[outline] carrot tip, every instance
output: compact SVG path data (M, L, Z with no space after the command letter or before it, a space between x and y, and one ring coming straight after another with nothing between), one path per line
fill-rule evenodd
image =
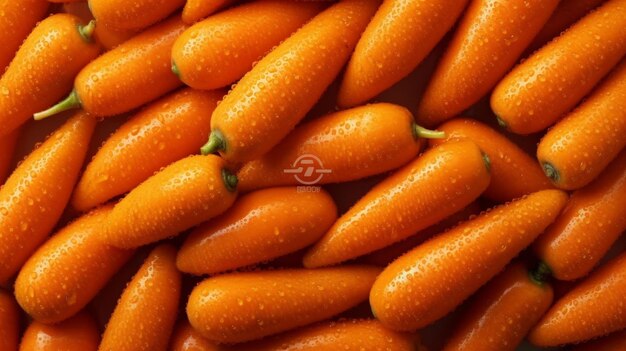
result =
M502 119L498 116L496 116L496 118L498 125L502 128L507 129L508 127L507 128L507 123Z
M231 192L235 192L237 187L238 181L238 180L237 176L226 169L222 169L222 176L226 189Z
M77 93L73 90L68 97L55 105L46 110L36 113L33 116L35 120L41 120L51 116L62 112L68 110L81 107L81 103Z
M553 165L548 162L542 162L542 168L545 174L552 182L557 183L558 183L559 179L560 179L560 175L558 171Z
M175 62L173 60L171 66L171 70L180 80L181 78L180 71L177 66Z
M489 157L485 152L481 151L481 154L486 168L489 173L491 169L491 161Z
M95 30L96 24L95 20L91 20L86 26L78 25L77 29L82 39L90 44L93 40L93 34Z
M550 267L544 262L540 261L536 267L529 272L530 279L539 286L543 286L548 279L552 274Z
M201 149L201 155L208 155L220 150L225 150L225 141L222 134L217 130L213 130L210 135L208 141Z
M445 132L436 130L431 130L414 123L413 126L413 132L414 136L417 140L419 138L434 139L440 139L445 138L446 135Z

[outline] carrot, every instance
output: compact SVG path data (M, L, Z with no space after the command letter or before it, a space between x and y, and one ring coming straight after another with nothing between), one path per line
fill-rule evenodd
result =
M393 262L380 274L372 288L370 295L370 303L377 318L387 326L395 330L411 330L423 327L446 315L500 271L513 258L528 245L554 220L566 203L568 195L558 190L543 190L504 205L497 207L438 236L410 251Z
M43 351L52 350L75 351L96 351L100 340L100 335L97 324L93 317L85 312L82 312L71 318L54 325L47 325L37 321L33 321L26 330L22 339L19 350L22 351Z
M151 103L121 126L104 143L90 162L77 185L72 198L72 206L81 211L85 211L114 197L125 193L133 189L160 169L175 161L195 153L205 140L210 131L209 122L211 113L223 95L222 91L204 92L184 89Z
M176 10L184 5L185 0L137 0L133 1L117 0L88 0L90 9L95 19L104 26L122 29L138 30L154 24L167 17Z
M106 327L98 351L147 350L152 351L167 350L169 338L175 323L180 295L181 283L181 274L176 270L175 263L176 250L173 246L164 244L153 249L140 268L126 287Z
M218 106L214 112L211 121L212 132L208 142L202 149L203 154L219 151L228 161L243 162L257 158L268 151L287 135L314 105L337 75L348 58L365 27L379 4L379 0L344 0L333 5L318 15L268 54L243 77Z
M84 160L96 122L94 118L84 113L78 113L57 130L39 147L32 152L16 169L0 189L0 258L0 284L4 283L19 270L22 265L32 253L45 239L60 217L68 201Z
M169 350L172 351L220 351L225 349L207 340L197 331L193 328L191 326L187 320L184 320L179 322L175 328L171 338Z
M469 0L433 0L429 1L413 0L385 0L366 29L358 43L346 69L338 94L338 104L342 107L349 107L361 104L374 97L402 79L417 67L454 24L466 6Z
M105 224L105 241L112 245L123 248L133 248L173 236L222 213L232 205L237 195L236 188L237 178L226 169L223 160L216 156L191 156L176 162L149 178L134 189L114 207Z
M18 346L20 322L20 311L12 295L8 292L0 289L0 350L17 350Z
M604 265L590 275L557 301L530 333L529 340L534 344L540 346L554 346L584 341L626 328L626 304L622 303L626 291L626 254L622 254Z
M172 69L185 84L197 89L214 89L226 86L236 81L249 71L253 63L261 58L276 45L286 38L319 12L325 4L319 3L305 3L277 0L250 2L215 15L190 27L177 39L172 49ZM252 28L263 28L263 31L249 30Z
M182 12L182 16L183 22L190 25L212 14L218 10L222 8L226 7L236 2L238 0L187 0L185 4Z
M483 196L497 202L505 202L541 190L552 188L550 181L544 174L537 162L506 137L481 122L466 118L460 118L449 121L437 128L446 134L446 139L438 140L431 140L430 145L437 145L447 140L464 139L469 139L476 143L489 157L491 164L491 181Z
M233 273L206 279L194 288L190 295L187 307L187 315L192 326L210 340L222 343L232 343L249 341L295 328L331 317L356 305L366 299L371 286L380 269L369 266L343 266L311 270L297 269L243 273Z
M557 187L570 190L580 188L589 183L600 175L606 167L626 145L626 60L620 64L580 107L571 113L549 130L538 145L537 156L546 174Z
M420 127L414 123L412 114L404 107L387 103L378 103L329 114L299 126L269 152L257 159L244 164L238 173L240 181L239 187L242 192L271 186L337 183L363 178L400 167L416 157L424 144L423 138L431 138L444 137L443 133L433 132ZM300 173L292 173L299 168Z
M622 350L626 349L626 330L620 332L614 333L608 336L595 341L592 341L579 346L573 349L573 351L611 351Z
M550 268L555 278L563 280L574 280L582 277L589 273L608 251L612 245L626 229L626 217L623 212L626 207L626 148L596 180L586 187L574 192L567 207L562 214L547 230L534 245L535 252Z
M539 320L551 305L553 297L553 292L551 287L545 283L544 271L541 267L530 272L521 264L513 264L487 284L478 294L460 317L458 326L447 341L443 351L479 350L484 351L515 351L528 332Z
M186 27L178 17L173 17L150 28L97 58L78 73L74 82L74 89L67 98L46 110L35 114L35 119L39 120L67 110L80 107L96 116L105 117L127 112L157 98L181 85L180 81L170 70L170 54L173 43Z
M0 16L0 41L2 44L0 47L0 72L4 72L18 50L23 41L35 26L37 22L44 18L48 10L49 4L46 0L22 0L20 1L4 1L0 2L0 12L3 16Z
M437 66L420 102L416 115L420 123L429 126L437 125L457 115L473 105L489 92L514 65L520 56L546 22L560 0L510 0L494 2L489 0L477 0L470 3L451 41Z
M337 210L332 198L326 191L314 192L302 192L293 187L266 189L251 193L241 198L223 215L195 229L186 240L178 253L176 266L183 272L199 275L216 273L247 266L276 258L296 251L306 247L318 240L334 222L337 217Z
M303 260L305 267L316 267L334 264L372 252L406 238L436 223L463 208L476 199L488 186L490 178L487 159L476 145L470 141L457 141L443 144L428 151L374 187L334 224L319 242L307 252Z
M132 252L111 247L101 242L102 228L112 208L112 204L98 209L78 219L61 230L41 246L28 260L19 273L15 283L15 295L19 304L34 319L43 323L55 323L67 319L85 307L131 256Z
M26 39L13 60L0 79L0 137L4 137L29 119L32 114L59 99L71 89L72 81L80 69L98 55L99 47L91 42L91 37L94 27L93 22L86 26L80 25L78 18L65 14L55 14L40 22Z
M17 143L19 134L19 130L16 130L11 133L3 137L0 137L0 186L3 184L10 172L11 165L14 155L15 148Z
M542 48L512 70L496 87L491 97L491 106L501 125L518 134L527 134L541 131L554 123L577 104L620 60L626 53L626 38L623 34L623 29L626 25L626 0L611 0L606 3L580 20L563 34Z

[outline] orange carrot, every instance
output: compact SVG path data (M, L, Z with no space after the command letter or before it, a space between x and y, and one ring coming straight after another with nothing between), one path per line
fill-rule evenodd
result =
M18 346L20 323L20 314L19 309L13 297L10 293L0 289L0 350L17 350Z
M69 109L81 107L85 110L97 116L106 117L127 112L157 98L181 85L180 81L170 70L170 54L173 43L186 27L178 17L174 17L150 28L99 57L80 71L74 82L74 89L66 99L44 111L35 114L35 119L39 120Z
M190 25L212 14L218 10L222 8L226 7L236 2L238 0L187 0L183 9L182 14L182 18L185 23Z
M508 0L495 2L488 0L471 1L451 41L436 68L424 93L416 114L419 122L428 126L437 125L457 115L474 104L487 94L514 65L520 56L546 22L560 0Z
M623 212L626 207L626 150L624 150L603 173L603 174L588 186L577 191L573 194L566 209L538 240L534 246L535 252L550 268L555 278L565 280L574 280L587 275L607 252L622 232L626 231L626 217Z
M111 247L101 242L102 228L113 206L109 205L84 216L73 222L53 236L33 254L21 269L15 283L15 295L22 308L34 319L43 323L55 323L67 319L85 307L131 256L132 252Z
M538 145L537 156L546 174L557 187L570 190L580 188L589 183L600 175L605 168L626 145L626 60L618 66L581 106L549 130Z
M37 111L49 105L60 98L71 89L72 81L80 69L98 55L99 47L91 42L91 35L94 29L94 22L86 26L80 26L78 18L65 14L56 14L41 21L26 39L0 80L0 137L6 136L30 118Z
M291 253L306 247L318 240L334 222L337 217L337 209L330 195L323 190L319 192L300 192L296 187L266 189L251 193L241 198L223 215L199 227L190 234L179 251L177 258L177 268L183 272L199 275L204 274L211 274L242 267L269 260Z
M540 268L530 272L521 264L513 264L486 285L476 296L472 302L460 317L459 325L447 341L443 351L515 351L528 332L539 320L551 305L553 297L553 292L551 287L545 283L544 269Z
M137 351L141 350L150 351L166 351L168 344L169 338L176 320L181 287L181 274L176 270L175 263L176 250L173 246L164 244L154 248L138 271L129 283L121 296L115 309L108 322L98 351Z
M170 351L220 351L225 349L207 340L197 331L193 328L191 326L187 320L180 321L175 328L170 341Z
M247 161L257 158L267 152L286 136L314 105L337 75L348 58L362 32L379 4L379 0L344 0L330 7L318 15L267 55L244 76L217 107L211 120L212 132L208 142L202 149L203 154L219 151L228 161L239 162Z
M483 195L493 201L504 202L541 190L552 188L550 181L543 173L541 168L535 160L507 138L486 125L475 120L464 118L458 118L445 123L437 128L446 133L446 139L440 140L432 140L430 145L437 145L447 140L462 139L469 139L476 143L489 157L491 164L491 182Z
M592 341L579 346L573 349L573 351L611 351L626 350L626 330L620 332L614 333L608 336L595 341Z
M19 270L22 265L32 253L45 239L60 217L68 201L82 165L96 124L95 119L87 114L79 112L54 133L39 147L32 152L16 169L0 189L0 258L0 284L4 283Z
M477 198L487 187L490 179L487 159L476 145L470 141L457 141L443 144L428 151L374 187L334 224L321 240L307 252L303 260L305 267L318 267L334 264L372 252L406 238L462 209Z
M236 188L237 178L226 169L223 160L216 156L191 156L174 163L148 179L134 189L115 206L105 225L105 241L112 245L123 248L133 248L173 236L222 213L232 205L237 195Z
M195 287L190 295L187 307L187 315L192 326L210 340L222 343L232 343L249 341L295 328L331 317L356 305L365 300L373 282L380 270L370 266L343 266L310 270L296 269L242 273L234 273L208 278Z
M261 58L276 45L286 38L319 12L325 4L319 3L305 3L277 0L266 0L242 5L215 15L187 29L176 41L172 49L172 69L185 84L197 89L214 89L226 86L238 80L251 68L253 63ZM264 28L261 32L250 28Z
M623 254L604 265L558 300L530 333L529 340L534 344L540 346L554 346L585 341L594 338L599 337L618 330L626 329L626 304L623 303L623 299L626 294L626 254Z
M210 131L209 123L211 113L223 95L222 91L204 92L185 89L154 102L132 117L107 139L88 165L73 194L72 204L77 210L85 211L114 197L125 193L133 189L160 169L175 161L195 153L205 140Z
M15 55L23 41L35 26L37 22L44 18L47 12L49 5L48 1L44 0L22 0L20 1L0 1L0 8L0 41L2 44L0 47L0 72L3 73Z
M34 321L27 328L22 339L19 350L22 351L46 351L50 350L69 351L96 351L100 340L100 335L97 324L93 317L85 312L82 312L71 318L54 325L47 325L40 322Z
M384 0L381 6L361 37L349 62L339 90L338 101L339 106L346 107L358 105L367 101L393 85L414 70L418 65L430 52L457 20L469 0Z
M89 7L94 17L98 23L104 26L122 29L138 30L154 24L167 17L176 10L184 5L185 0L136 0L132 1L118 0L89 0Z
M464 223L438 236L410 251L389 265L377 279L370 292L370 303L377 318L387 326L395 330L411 330L423 327L446 315L493 277L513 258L528 245L556 218L567 201L567 194L558 190L543 190L496 208L482 215Z
M15 148L17 143L19 134L19 130L16 130L11 133L3 137L0 137L0 186L3 184L10 172L11 163L13 159L14 155Z
M240 181L239 187L242 192L260 188L284 185L302 185L336 183L359 179L398 168L416 157L420 151L424 143L422 138L431 138L444 137L443 133L433 132L420 127L414 123L412 114L404 107L387 103L378 103L329 114L299 126L268 153L257 159L244 164L238 173Z
M623 34L623 30L626 26L626 0L610 0L598 9L584 17L560 36L539 50L511 71L496 87L491 97L491 107L497 116L501 125L518 134L527 134L541 131L554 123L577 104L620 60L626 53L626 38Z

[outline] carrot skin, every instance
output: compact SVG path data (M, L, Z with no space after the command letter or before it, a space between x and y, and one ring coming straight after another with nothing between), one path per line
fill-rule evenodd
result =
M369 290L380 269L372 266L341 266L314 270L294 269L226 274L206 279L195 287L191 293L187 307L187 315L192 326L210 340L222 343L235 343L253 340L323 320L355 306L366 299Z
M179 322L174 331L171 337L169 351L226 351L229 347L224 348L214 343L207 340L189 324L189 323L186 319Z
M75 351L96 351L100 340L100 335L97 324L94 318L85 312L81 312L71 318L54 325L48 325L37 321L33 321L26 330L22 339L19 350L22 351L45 351L52 350Z
M20 130L16 130L11 133L3 137L0 137L0 186L3 184L7 177L10 173L11 164L14 157L14 152L18 141L19 131Z
M613 333L608 336L604 337L600 339L583 344L572 349L572 351L613 351L626 349L626 330L619 332Z
M306 254L303 260L304 267L318 267L334 264L372 252L406 238L462 209L477 198L489 185L490 175L481 150L472 141L457 141L443 144L426 152L374 187L334 224L324 236ZM445 184L440 183L445 178Z
M131 2L123 0L88 0L89 7L95 19L104 26L129 30L140 30L158 22L167 17L179 8L183 6L186 0L136 0Z
M183 9L182 14L182 18L185 24L191 25L212 14L218 10L225 7L237 2L237 0L187 0Z
M46 238L60 217L68 201L84 160L96 122L93 117L83 112L79 112L58 129L39 147L32 152L16 169L0 189L0 258L0 284L4 283L17 272L32 253Z
M386 268L379 276L373 286L370 295L370 303L377 318L388 327L397 330L414 330L425 326L439 319L449 313L505 267L507 263L534 240L556 217L567 202L567 194L558 190L543 190L496 208L437 236L400 257Z
M20 313L19 308L13 296L7 291L0 289L0 349L5 350L18 350L20 322Z
M0 18L0 42L2 42L0 49L0 72L4 72L6 68L13 59L20 46L31 31L39 21L43 19L47 12L49 5L48 1L44 0L23 0L21 1L4 1L0 2L0 11L3 15Z

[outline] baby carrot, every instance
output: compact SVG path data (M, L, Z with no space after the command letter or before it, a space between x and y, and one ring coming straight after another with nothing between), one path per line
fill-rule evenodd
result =
M236 0L187 0L185 4L182 12L182 16L183 22L189 25L193 24L198 21L212 14L221 8L226 7L236 2Z
M190 27L176 41L172 49L172 69L186 85L199 89L214 89L226 86L236 81L249 71L253 63L261 58L275 46L299 28L322 9L324 3L304 3L292 1L271 0L248 3L217 14ZM250 30L252 28L263 28L263 31Z
M210 131L209 121L211 113L223 95L222 91L205 92L185 89L153 102L126 122L107 139L90 162L77 185L71 203L76 210L85 211L114 197L125 193L133 189L160 169L175 161L195 153L205 140Z
M12 295L7 291L0 289L0 350L17 350L18 346L20 323L20 314L19 309Z
M626 60L616 68L594 92L575 110L549 130L538 145L537 156L546 174L557 187L570 190L580 188L589 183L603 172L605 168L626 145Z
M45 0L23 0L19 1L0 1L0 12L3 16L0 16L0 41L2 44L0 47L0 73L3 73L15 55L23 41L35 26L37 22L44 18L47 12L49 6L49 2Z
M467 118L458 118L445 123L437 128L446 134L446 139L438 140L431 140L431 145L437 145L447 140L464 139L469 139L476 143L489 157L491 164L491 181L483 196L497 202L504 202L541 190L552 188L550 181L543 173L542 169L535 160L507 138L483 123Z
M493 277L513 258L536 238L556 217L567 202L567 194L558 190L543 190L498 207L437 236L402 256L391 264L380 274L372 288L370 295L370 303L377 318L387 326L395 330L411 330L423 327L446 315Z
M120 0L88 0L90 9L94 17L98 23L104 26L122 29L138 30L154 24L167 17L176 10L184 5L185 0L136 0L132 1Z
M154 248L127 286L119 300L115 309L108 322L98 351L141 351L166 351L168 344L169 338L176 320L181 287L181 274L176 270L175 263L176 250L173 246L164 244Z
M565 210L537 241L534 246L535 252L549 267L554 277L563 280L574 280L587 275L606 253L626 228L626 217L623 212L626 207L626 148L597 179L586 187L574 192Z
M93 317L85 312L82 312L71 318L54 325L48 325L37 321L33 321L26 330L22 339L19 350L22 351L50 351L54 350L65 351L96 351L100 340L100 333L96 322Z
M169 350L172 351L220 351L225 349L205 339L199 332L192 328L188 321L186 319L179 322L175 328L171 338Z
M19 130L16 130L3 137L0 137L0 186L3 184L10 172L11 162L13 160L15 148L17 143L19 134Z
M384 0L382 4L360 39L349 62L339 90L338 103L340 107L349 107L361 104L374 97L400 80L416 68L420 62L424 59L452 26L465 8L469 0Z
M112 204L98 209L78 219L61 230L41 246L29 259L21 269L15 283L15 295L19 304L34 319L43 323L55 323L67 319L85 307L108 281L132 255L132 251L126 251L109 246L101 242L102 228L112 208Z
M459 319L460 324L448 339L443 351L515 351L528 332L539 320L551 305L553 298L553 289L543 281L545 271L541 267L530 272L522 264L513 264L482 288Z
M263 189L243 196L226 213L194 230L185 241L177 255L177 268L183 272L199 275L204 274L211 274L238 268L273 259L296 251L306 247L318 240L334 222L337 217L337 209L330 195L323 190L319 192L301 192L295 187Z
M423 146L423 138L431 138L444 137L443 133L433 132L420 127L414 123L412 114L404 107L387 103L377 103L330 114L316 119L297 127L273 149L264 155L243 165L238 174L240 180L239 187L242 192L265 187L285 185L323 184L350 181L385 172L400 167L416 157ZM331 171L326 173L306 172L306 162L313 162L313 166ZM300 173L292 172L302 166Z
M611 0L606 3L580 20L563 34L542 48L512 70L496 87L491 97L491 106L501 125L518 134L528 134L540 131L550 126L576 105L620 60L626 53L626 38L623 34L623 30L626 26L626 0Z
M187 314L191 325L208 339L222 343L232 343L249 341L292 329L331 317L356 305L365 300L373 282L381 269L370 266L341 266L332 268L312 269L294 269L226 274L206 279L194 288L190 295L187 307Z
M490 178L487 159L476 145L471 140L445 143L428 151L374 187L334 224L320 241L307 252L303 260L305 267L319 267L338 263L377 250L406 238L462 209L477 198L488 186Z
M4 283L17 271L33 252L45 239L61 215L68 201L84 160L96 122L94 118L87 114L79 112L56 131L39 147L32 152L16 169L0 189L0 258L0 284Z
M106 50L111 50L122 44L138 34L138 32L134 30L129 30L114 28L104 26L100 26L96 28L94 33L94 37L98 43L100 43Z
M242 162L257 158L267 152L286 136L314 105L337 75L347 60L363 30L378 6L380 0L344 0L333 5L318 15L269 53L244 76L217 107L212 116L211 123L212 132L208 142L202 149L203 155L218 151L229 161Z
M180 81L170 70L170 54L173 43L186 27L179 18L174 17L150 28L97 58L78 73L74 82L74 89L66 99L44 111L35 114L35 119L39 120L69 109L81 107L85 110L97 116L105 117L127 112L157 98L181 85Z
M623 301L626 291L626 254L622 254L593 272L589 277L582 281L555 303L543 318L530 333L529 340L537 346L554 346L584 341L626 328L626 305Z
M213 155L208 156L191 156L171 164L142 183L134 189L114 207L105 224L105 241L112 245L123 248L133 248L173 236L222 213L232 205L237 195L236 188L237 178L226 169L222 159Z
M18 51L15 57L0 79L0 137L5 136L29 119L34 113L59 99L71 89L72 81L80 69L98 55L99 47L91 42L91 35L94 29L94 22L82 27L75 16L64 14L55 14L40 22L26 39Z
M572 351L611 351L626 350L626 330L620 332L614 333L608 336L595 341L588 342L572 349Z
M507 0L494 2L490 0L477 0L470 2L451 41L437 66L420 102L416 115L419 122L428 126L437 125L457 115L474 104L487 94L514 65L520 56L546 22L560 0Z

